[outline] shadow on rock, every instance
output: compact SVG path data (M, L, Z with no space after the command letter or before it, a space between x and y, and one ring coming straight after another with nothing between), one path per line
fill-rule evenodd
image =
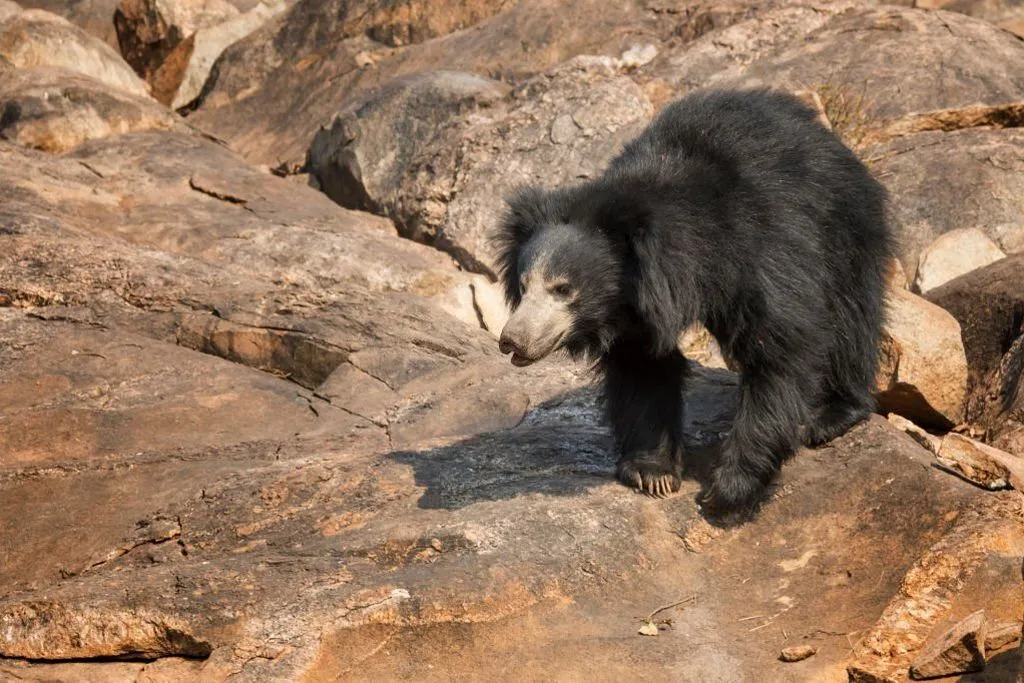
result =
M577 495L591 488L613 483L615 479L615 456L610 433L602 417L597 388L591 387L568 393L546 402L529 412L519 425L511 429L476 435L453 444L426 450L395 452L392 458L413 468L416 484L426 488L418 507L432 509L459 509L477 502L501 500L529 494ZM736 375L727 371L701 368L696 372L687 389L684 437L691 466L685 477L705 485L721 441L731 425L736 405ZM691 493L684 483L683 495Z

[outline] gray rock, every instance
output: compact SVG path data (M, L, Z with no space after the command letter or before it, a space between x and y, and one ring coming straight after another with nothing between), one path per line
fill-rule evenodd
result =
M651 116L652 107L638 86L619 72L613 59L578 57L520 85L494 113L451 125L414 156L405 170L387 212L393 217L402 235L431 244L451 254L465 269L495 277L493 254L489 241L504 209L502 198L518 185L530 183L551 187L596 176L626 142L636 136Z
M307 166L322 191L342 206L391 215L397 202L403 176L411 160L423 150L430 147L446 124L498 103L508 89L492 80L464 73L443 71L420 74L395 80L367 100L355 103L315 136L310 147Z

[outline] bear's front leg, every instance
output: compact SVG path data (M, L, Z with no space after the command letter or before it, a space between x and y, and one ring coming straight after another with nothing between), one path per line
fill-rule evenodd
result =
M681 484L682 464L681 428L683 412L683 388L687 367L685 358L676 351L661 357L650 357L645 344L638 342L617 342L602 359L605 407L620 457L617 464L617 476L623 482L655 496L662 497L678 490Z

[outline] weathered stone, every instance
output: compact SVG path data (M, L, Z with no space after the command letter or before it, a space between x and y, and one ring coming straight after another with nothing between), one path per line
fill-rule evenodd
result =
M915 7L927 9L940 9L964 14L982 19L993 24L1000 24L1017 19L1024 18L1024 7L1015 0L915 0Z
M1009 255L1024 247L1024 131L1017 129L996 130L985 127L952 132L927 132L899 138L883 144L869 146L863 153L889 191L891 199L891 220L899 235L898 252L906 272L912 280L916 279L919 255L942 234L969 226L981 230Z
M654 10L652 2L610 4L601 0L575 0L553 3L543 0L527 0L503 5L507 8L467 29L399 49L382 46L359 31L346 30L343 25L348 13L330 8L372 4L306 0L297 4L294 9L227 49L217 62L193 116L198 126L229 141L247 158L257 163L300 165L315 132L363 94L402 75L437 70L464 71L516 83L582 53L618 57L632 48L676 39L676 31L690 20L689 11L699 3L680 0L667 3L669 7ZM454 11L480 6L477 2L451 3L436 11L440 17ZM488 1L486 7L499 7Z
M945 467L958 473L966 479L986 488L993 490L1011 487L1024 492L1024 460L1005 452L978 442L960 434L950 433L944 437L937 455L937 461Z
M951 231L944 234L921 252L915 283L916 290L922 294L971 271L985 266L1006 257L997 244L976 227Z
M801 645L799 646L793 646L785 648L781 651L779 658L781 661L789 663L799 662L807 659L816 654L817 650L815 647L808 645Z
M121 52L128 64L146 81L152 83L152 77L179 43L202 28L222 23L238 15L238 10L226 0L121 0L113 16Z
M58 16L39 10L26 10L0 24L0 54L17 67L26 68L38 66L48 66L62 68L80 73L138 96L148 96L148 88L111 47Z
M1019 494L1015 492L979 492L990 504L963 510L947 533L932 546L902 577L899 588L875 625L856 642L853 662L849 665L850 679L860 681L906 681L909 667L920 660L941 661L941 638L949 626L963 622L967 617L981 611L996 619L1016 618L1021 608L1021 563L1024 558L1024 537L1016 527L1024 517ZM1018 663L1013 657L988 662L986 674L995 680L1012 680ZM926 648L935 654L924 657Z
M887 417L890 424L909 435L916 442L933 453L938 455L942 442L942 437L937 436L929 433L912 422L901 416L891 412Z
M957 14L885 6L837 13L807 36L794 35L790 45L754 62L734 78L718 79L716 85L777 87L791 90L814 89L821 94L829 120L846 141L856 143L862 131L873 123L918 112L979 104L997 104L1020 101L1024 92L1024 73L1014 66L1024 59L1024 43L986 22ZM955 72L935 67L944 63L957 64Z
M750 65L789 45L800 36L811 35L844 7L818 7L788 6L770 10L722 29L709 32L674 49L662 50L658 57L640 71L639 76L656 107L693 89L715 85L720 81L737 78Z
M947 428L959 423L962 418L967 389L968 369L959 325L954 317L939 307L905 290L893 289L889 291L889 312L882 344L882 361L877 383L879 408L883 411L896 413L921 425Z
M12 0L0 0L0 23L17 14L22 11L22 7L17 3Z
M37 67L0 72L0 133L5 139L27 147L58 153L67 151L87 141L142 130L173 130L187 132L188 128L184 122L147 96L139 96L84 75L55 67Z
M490 240L503 210L502 197L519 185L530 183L550 187L597 175L626 142L638 134L653 111L640 87L620 73L612 60L579 57L523 84L509 95L507 106L478 121L454 125L413 158L402 177L396 201L388 208L402 235L432 244L453 256L465 269L495 277L493 247ZM552 129L569 116L575 133L570 137L552 135Z
M1022 623L1009 621L1000 623L987 623L986 627L985 650L987 656L1005 648L1016 645L1021 642L1022 634Z
M928 299L951 313L960 324L969 369L969 396L966 409L966 420L988 427L992 437L1008 438L999 446L1019 454L1024 453L1024 443L1014 447L1012 434L1024 420L1024 402L1022 395L1021 369L1024 365L1024 289L1020 286L1024 273L1024 254L1013 255L951 281L929 292Z
M117 37L112 18L119 0L21 0L20 4L26 9L41 9L62 17L91 35L95 36L115 49L118 48Z
M365 101L356 102L314 137L309 151L307 166L322 191L342 206L391 215L399 198L403 174L414 157L433 142L445 125L482 107L492 106L506 94L507 88L492 80L460 72L429 72L395 80Z
M287 0L269 0L258 4L248 11L216 25L200 28L191 36L182 42L172 51L153 75L154 96L175 109L184 107L198 97L213 67L214 62L227 47L248 35L288 8Z
M957 624L946 632L937 637L925 646L910 668L910 676L917 680L935 678L979 671L985 668L985 611L978 611Z

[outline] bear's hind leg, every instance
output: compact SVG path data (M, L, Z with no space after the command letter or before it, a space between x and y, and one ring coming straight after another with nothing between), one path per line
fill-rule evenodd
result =
M723 445L719 462L712 475L711 485L702 498L702 504L715 511L733 511L757 502L783 462L795 452L799 444L800 425L807 413L803 395L808 378L793 376L782 369L766 370L757 364L747 363L741 382L740 402L735 422Z
M873 406L869 398L852 399L833 393L827 396L823 405L817 412L814 419L802 433L802 443L809 447L817 447L825 444L840 436L857 424L868 418L873 410Z
M649 356L644 345L637 342L618 342L602 360L604 379L605 407L620 456L617 465L617 476L623 482L655 496L665 496L678 490L681 484L682 464L681 428L683 405L682 391L687 367L685 358L677 352L656 358Z

